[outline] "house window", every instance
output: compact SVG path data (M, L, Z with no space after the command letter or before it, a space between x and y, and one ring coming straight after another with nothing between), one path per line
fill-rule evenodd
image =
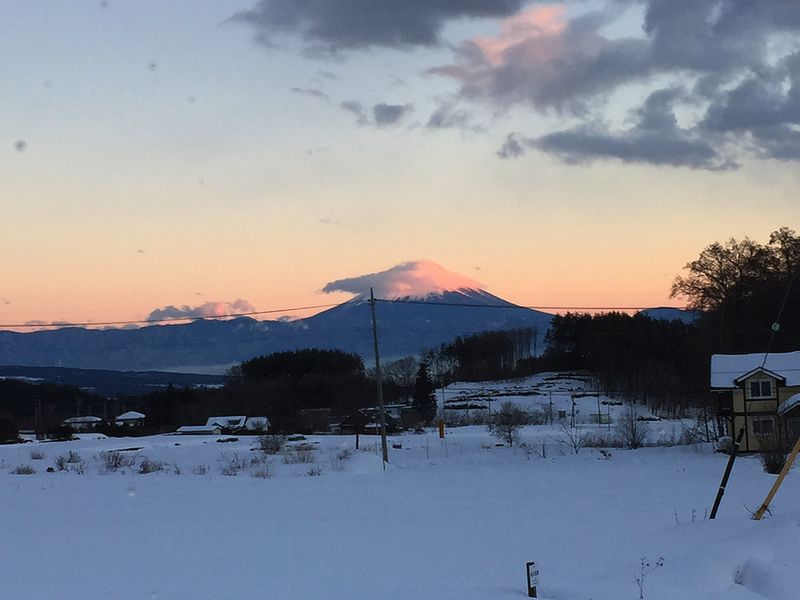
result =
M772 380L768 379L761 379L759 380L752 380L749 382L750 390L750 399L768 398L773 398L772 384Z
M754 418L752 421L752 430L755 435L771 435L775 433L775 425L774 418L770 417L764 418Z

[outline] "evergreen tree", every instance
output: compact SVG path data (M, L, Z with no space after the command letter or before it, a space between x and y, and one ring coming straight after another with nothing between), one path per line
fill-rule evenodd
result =
M437 407L435 395L435 385L430 376L427 362L421 362L419 366L415 380L414 388L412 396L413 400L412 405L422 421L427 424L431 423L436 414Z

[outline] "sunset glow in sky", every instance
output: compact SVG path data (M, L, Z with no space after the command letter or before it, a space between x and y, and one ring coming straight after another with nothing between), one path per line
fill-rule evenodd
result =
M346 285L325 286L419 260L430 260L507 300L530 306L681 306L682 300L668 298L671 281L710 242L747 236L764 242L780 225L798 229L800 168L800 3L687 0L528 1L386 0L136 0L9 0L1 4L0 190L3 200L0 272L0 323L142 319L171 305L216 314L341 302L353 296ZM436 269L425 275L435 287Z

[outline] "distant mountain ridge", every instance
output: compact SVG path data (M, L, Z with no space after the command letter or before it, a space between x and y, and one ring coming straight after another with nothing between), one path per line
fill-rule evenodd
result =
M257 356L279 351L312 347L343 350L358 353L369 362L373 355L370 307L364 296L360 295L349 301L310 317L293 321L259 321L245 316L227 320L199 319L185 324L155 325L134 329L97 330L73 327L27 333L0 331L0 364L47 367L67 367L83 369L221 371L227 366ZM518 306L481 289L461 288L434 292L420 297L411 295L390 300L377 300L376 307L382 357L389 359L419 353L423 348L436 347L457 337L485 331L530 327L537 329L541 340L549 326L553 315Z

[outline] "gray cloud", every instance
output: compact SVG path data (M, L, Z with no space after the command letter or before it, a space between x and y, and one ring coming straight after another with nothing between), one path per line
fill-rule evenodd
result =
M169 305L162 308L155 309L147 316L146 320L153 321L172 319L216 317L221 317L234 314L249 313L256 311L254 306L247 301L242 299L238 299L233 302L208 302L194 307L187 305L179 306Z
M377 0L260 0L250 9L237 13L232 19L252 25L258 42L270 46L274 37L287 34L299 36L310 50L328 52L373 47L409 48L419 46L435 46L441 43L441 31L447 23L456 19L506 17L519 11L526 0Z
M458 47L453 62L433 71L459 81L461 97L502 109L523 105L545 112L566 113L579 119L577 126L531 139L522 134L510 134L496 154L502 158L517 158L532 148L558 155L567 162L579 163L608 158L629 162L707 169L735 169L737 156L749 153L759 157L796 161L800 154L800 3L769 0L644 0L643 37L610 37L605 27L616 8L635 5L635 0L618 0L607 5L605 13L585 14L569 19L555 6L536 6L505 21L498 36L474 38ZM650 88L650 97L633 112L632 125L622 130L606 126L604 101L630 84ZM688 87L685 92L652 89L655 83ZM685 121L680 126L674 114L679 109Z
M399 123L409 112L413 111L413 106L409 104L403 105L380 103L373 106L373 116L375 124L380 127L390 126Z
M430 129L454 129L467 130L476 132L485 130L482 126L474 122L473 114L463 109L456 107L454 103L444 103L432 112L425 126Z
M522 144L529 146L533 146L533 141L526 138L518 139L518 134L514 133L509 133L500 149L496 153L501 159L517 158L525 154L526 151Z
M341 108L355 116L357 124L361 125L365 125L369 123L369 118L360 102L353 100L348 100L340 103Z
M549 108L576 113L585 112L587 99L612 91L620 84L647 76L652 70L648 57L648 44L647 40L631 38L610 39L601 35L600 30L608 21L600 12L584 15L569 21L562 20L561 13L550 7L538 7L517 17L509 19L502 33L497 38L479 38L465 43L456 51L456 63L436 68L431 72L453 78L461 83L461 96L474 100L483 100L504 108L516 104L526 104L542 110Z
M329 101L330 97L324 92L315 88L311 88L293 87L289 89L294 93L307 96L325 101Z
M397 104L379 103L373 106L369 111L359 102L355 100L348 100L340 103L341 108L355 116L357 125L373 125L377 127L389 127L397 124L414 109L412 104L401 105Z
M680 128L672 107L683 95L682 91L674 89L662 89L654 92L648 97L643 106L634 112L635 124L627 130L613 132L603 125L585 125L569 130L548 134L537 139L525 139L526 145L554 154L571 163L582 163L597 159L617 159L627 163L643 163L700 169L719 170L736 168L734 160L718 151L708 133L700 128Z

